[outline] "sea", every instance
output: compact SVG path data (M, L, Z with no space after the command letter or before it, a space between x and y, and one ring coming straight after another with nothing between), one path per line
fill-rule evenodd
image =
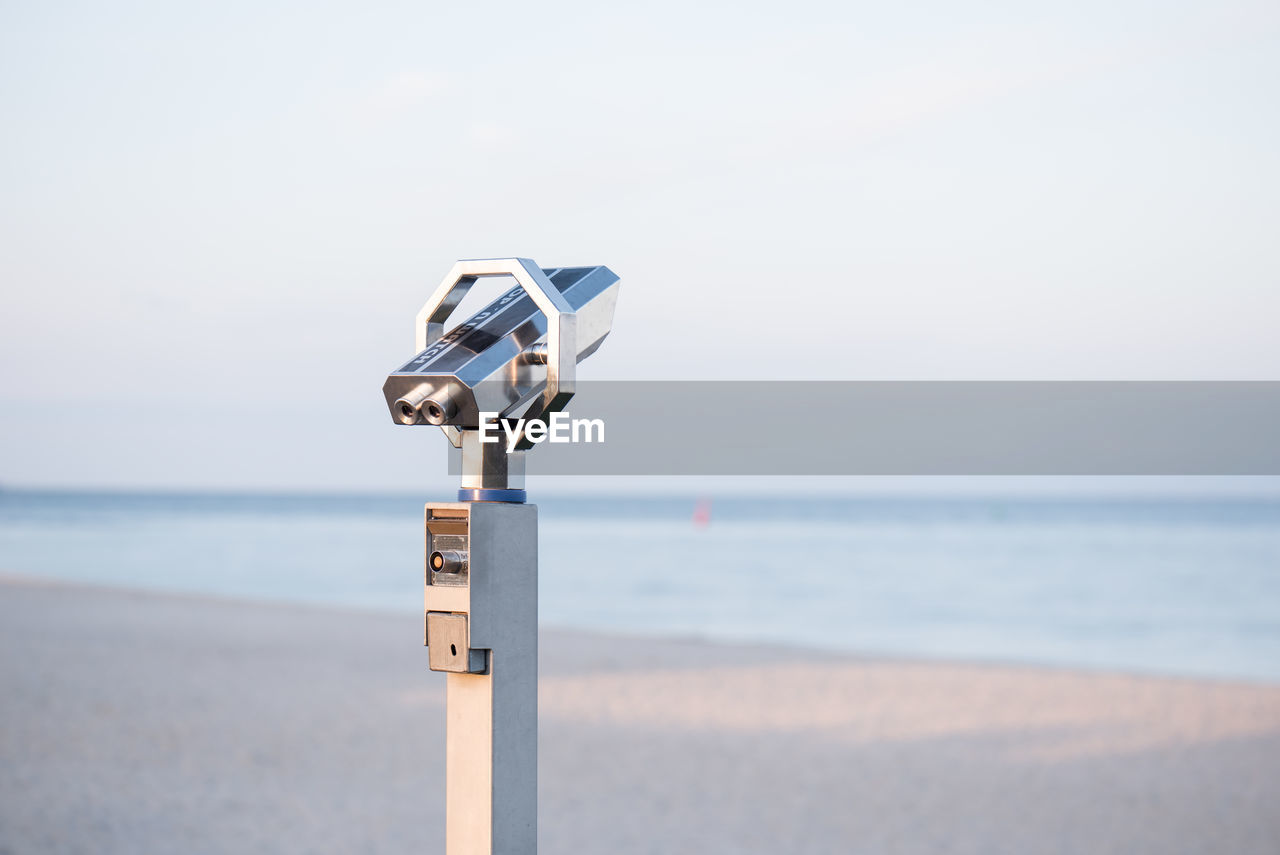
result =
M540 618L542 626L683 639L776 646L797 652L833 651L880 657L1020 664L1280 683L1280 501L1273 498L1093 498L672 495L654 496L552 495L540 498ZM42 491L0 490L0 573L88 584L399 613L421 613L423 576L422 495L261 495Z

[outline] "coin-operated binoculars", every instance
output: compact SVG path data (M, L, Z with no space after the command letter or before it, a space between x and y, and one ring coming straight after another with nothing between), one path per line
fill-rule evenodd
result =
M428 503L425 508L425 639L430 669L446 672L446 850L449 855L536 852L537 826L537 508L524 502L524 453L533 444L524 435L512 435L512 442L482 442L481 414L498 413L501 419L547 420L573 397L577 363L597 350L611 328L619 280L607 267L541 268L526 258L458 261L416 317L416 356L389 375L382 389L394 420L402 425L438 425L462 455L462 482L457 503ZM478 278L512 276L518 284L445 335L444 323Z

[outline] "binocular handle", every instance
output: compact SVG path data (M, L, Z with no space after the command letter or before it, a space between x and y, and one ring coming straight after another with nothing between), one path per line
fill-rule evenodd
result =
M416 317L415 346L420 353L443 336L445 322L477 280L482 277L511 276L518 282L547 320L547 385L539 412L529 412L529 417L540 418L562 409L574 394L577 356L575 311L538 265L530 259L520 258L458 260Z

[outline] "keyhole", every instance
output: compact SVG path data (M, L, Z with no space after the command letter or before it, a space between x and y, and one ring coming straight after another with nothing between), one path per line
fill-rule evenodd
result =
M451 655L456 656L457 654L457 649L455 644L450 644Z

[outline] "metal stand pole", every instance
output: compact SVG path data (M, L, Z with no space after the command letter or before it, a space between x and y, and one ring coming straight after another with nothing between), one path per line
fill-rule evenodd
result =
M502 502L468 502L426 505L428 572L425 592L426 634L431 669L447 671L446 855L533 855L537 847L537 506Z

